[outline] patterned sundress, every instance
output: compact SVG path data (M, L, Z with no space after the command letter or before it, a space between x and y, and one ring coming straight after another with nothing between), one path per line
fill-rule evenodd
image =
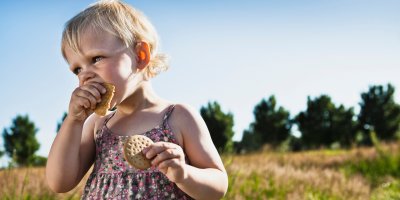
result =
M94 167L87 181L82 195L82 199L193 199L181 190L162 173L157 168L153 167L146 170L141 170L131 167L124 158L123 153L123 145L128 136L122 136L115 134L107 127L107 123L115 113L106 119L101 129L98 130L95 135L96 153ZM177 144L176 139L168 123L168 119L174 108L174 104L168 108L161 124L149 131L143 134L151 139L155 142L161 141L170 142ZM186 158L186 163L190 162Z

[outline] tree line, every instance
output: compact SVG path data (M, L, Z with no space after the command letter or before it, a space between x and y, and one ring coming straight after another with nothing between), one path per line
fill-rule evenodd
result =
M278 107L276 98L273 94L267 99L262 99L253 109L254 119L243 132L241 141L233 141L234 131L234 116L231 112L225 113L218 102L210 102L200 108L200 112L210 132L212 140L220 153L239 153L256 151L266 145L274 149L283 147L287 150L296 151L323 148L348 148L354 146L364 146L373 145L369 134L374 132L379 139L385 141L391 141L399 139L400 105L395 102L394 98L395 88L390 83L385 86L381 85L370 86L368 91L361 93L361 98L359 104L359 113L355 113L354 107L347 108L341 104L337 106L327 94L312 98L308 96L306 109L293 116L282 106ZM4 153L12 159L12 163L18 166L35 165L44 165L47 159L35 154L40 146L35 136L38 130L28 116L18 115L13 121L11 127L3 129L4 150L0 152L0 158ZM57 132L67 114L64 113L61 120L57 125ZM293 126L302 134L298 136L293 135Z
M386 86L380 85L374 85L369 87L368 91L361 93L359 105L359 113L355 113L354 107L347 108L342 104L336 105L328 95L322 95L312 98L308 96L306 109L295 115L291 116L290 112L281 106L277 107L277 100L273 94L267 99L263 99L253 108L254 120L243 133L241 141L232 143L233 115L230 113L222 113L220 106L217 102L208 103L208 105L201 108L201 113L207 124L214 142L220 152L244 152L255 151L267 145L271 148L275 149L284 147L287 150L296 151L323 148L347 148L355 146L368 146L372 145L370 134L374 132L379 140L386 141L391 141L399 139L400 109L400 105L396 103L394 97L395 89L393 85L387 84ZM301 134L299 137L292 135L293 127L296 127Z

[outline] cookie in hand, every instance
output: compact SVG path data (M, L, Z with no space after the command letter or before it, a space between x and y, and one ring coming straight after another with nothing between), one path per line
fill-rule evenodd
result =
M143 149L149 146L154 143L151 139L145 136L141 135L135 135L131 136L125 141L124 146L124 157L127 162L132 166L138 169L142 169L143 170L148 168L151 167L151 160L146 158L144 154L142 152Z
M106 89L106 93L102 95L101 100L96 106L95 110L93 111L97 114L103 116L105 116L107 112L110 108L111 101L114 95L115 90L115 86L109 83L102 83L102 84Z

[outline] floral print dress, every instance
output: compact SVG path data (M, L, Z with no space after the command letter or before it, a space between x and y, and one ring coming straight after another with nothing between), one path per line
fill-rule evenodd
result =
M99 129L95 135L96 153L94 168L87 181L82 195L82 199L167 199L193 199L182 191L161 172L157 168L153 167L145 170L136 169L130 166L123 156L123 145L128 136L122 136L114 134L107 126L107 123L115 113L103 122L104 123L101 129ZM174 108L174 104L168 108L161 124L149 131L143 134L151 139L155 142L162 141L178 144L168 123L168 119Z

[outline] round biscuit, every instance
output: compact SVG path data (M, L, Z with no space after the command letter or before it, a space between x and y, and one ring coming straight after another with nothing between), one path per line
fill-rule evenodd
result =
M143 149L149 146L154 143L151 139L145 136L141 135L133 135L126 139L125 143L124 144L124 150L123 148L124 156L125 160L132 166L138 169L142 169L143 170L148 168L151 167L151 160L146 158L144 154L142 152Z

